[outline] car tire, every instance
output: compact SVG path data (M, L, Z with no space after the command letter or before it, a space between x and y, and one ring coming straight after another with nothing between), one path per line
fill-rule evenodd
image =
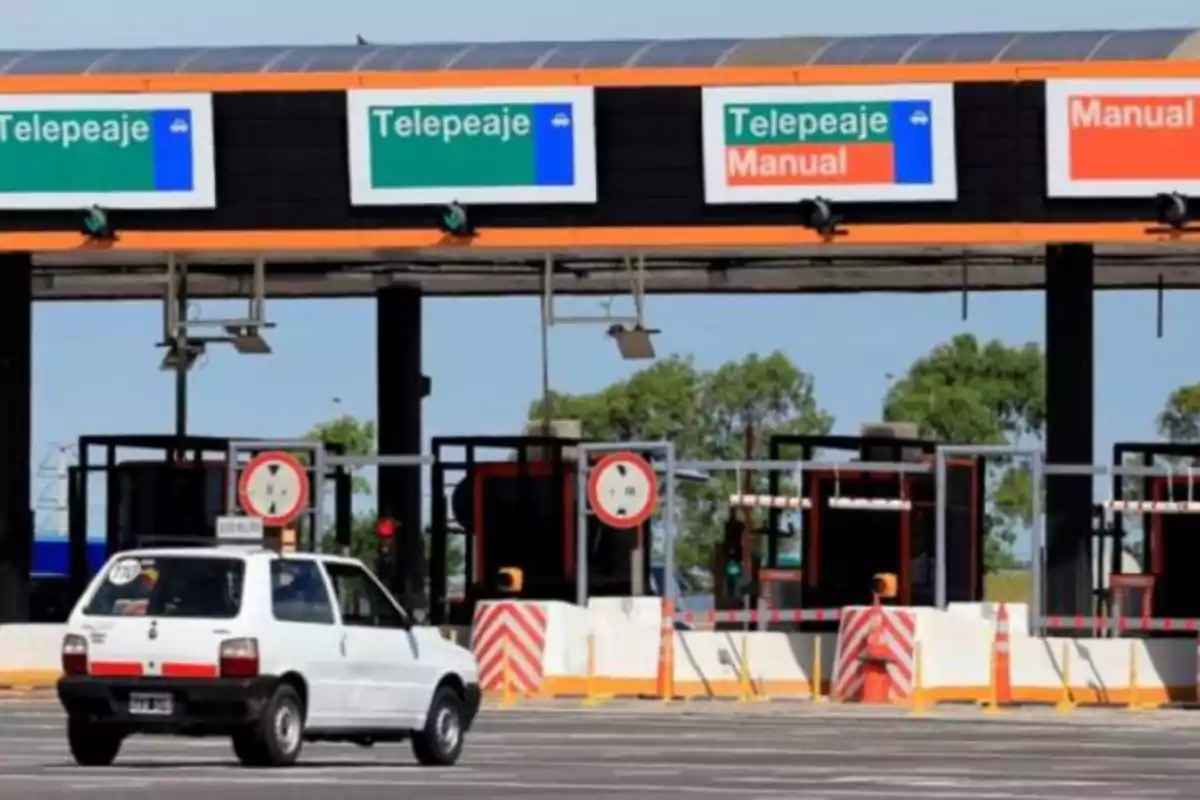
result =
M304 706L296 689L288 684L281 684L275 690L258 720L246 729L233 735L233 746L235 754L245 767L284 767L295 764L303 747Z
M436 690L429 710L424 728L413 732L412 747L414 755L422 766L452 766L460 759L464 742L463 699L452 687L444 686Z
M109 766L113 764L122 746L123 737L113 730L106 730L84 719L68 718L67 733L69 749L74 760L80 766L92 767Z

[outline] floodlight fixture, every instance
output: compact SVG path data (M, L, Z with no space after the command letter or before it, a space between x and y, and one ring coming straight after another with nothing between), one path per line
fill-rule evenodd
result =
M651 336L662 332L657 329L647 329L640 325L629 327L617 324L609 328L607 334L615 340L621 357L626 360L649 360L655 358L655 352Z
M206 351L205 343L192 340L176 340L165 345L167 349L159 368L164 371L189 371Z
M451 236L464 238L474 236L475 230L465 206L455 200L444 207L440 216L439 226L441 230Z
M838 226L841 221L841 217L835 214L831 201L825 198L818 197L802 201L799 206L802 226L815 231L827 239L831 238L838 233Z
M262 336L258 326L227 326L225 329L230 342L238 353L246 355L264 355L269 354L273 351L270 346Z
M94 205L85 211L81 226L81 232L92 240L111 240L115 238L115 234L112 228L107 211L98 205Z
M1155 198L1155 206L1156 218L1159 223L1175 230L1183 230L1190 221L1188 197L1178 192L1157 194Z

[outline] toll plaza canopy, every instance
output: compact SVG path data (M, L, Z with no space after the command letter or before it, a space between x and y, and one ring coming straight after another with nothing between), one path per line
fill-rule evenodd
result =
M243 294L251 260L265 256L272 295L369 295L385 285L411 285L428 295L533 293L539 290L547 254L553 255L556 292L611 292L628 256L645 257L645 288L652 292L826 291L1030 288L1044 286L1047 243L1094 243L1096 287L1200 285L1194 240L1155 223L1155 194L1200 189L1200 59L1200 32L1183 29L743 40L555 42L0 52L0 251L32 253L37 298L158 297L168 252L188 260L194 295ZM828 197L843 227L830 241L801 224L800 201ZM83 207L106 207L119 236L112 242L90 242L78 233ZM444 203L461 201L478 233L467 240L438 229Z

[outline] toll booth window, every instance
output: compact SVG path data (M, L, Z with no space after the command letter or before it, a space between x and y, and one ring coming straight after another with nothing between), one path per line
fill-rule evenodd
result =
M319 624L332 624L334 620L332 603L317 562L300 560L294 561L278 560L271 563L272 610L275 619L284 622Z
M88 616L110 617L121 616L231 619L240 613L244 579L244 563L239 559L166 557L162 558L122 558L111 565L82 613Z
M398 628L407 627L407 621L404 615L373 579L360 567L348 564L326 563L325 567L333 584L341 612L343 624L360 627Z

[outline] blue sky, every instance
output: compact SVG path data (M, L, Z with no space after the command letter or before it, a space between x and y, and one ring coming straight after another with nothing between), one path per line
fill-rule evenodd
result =
M1200 12L1195 0L1160 0L1149 8L1112 0L1012 0L980 4L953 0L853 0L827 4L794 0L608 0L598 3L539 0L465 0L444 4L365 0L299 4L293 0L208 0L204 3L122 0L68 26L94 5L77 0L7 0L0 49L190 45L310 44L352 41L359 32L373 42L855 34L1198 25ZM704 366L778 347L815 375L821 404L836 415L838 431L853 432L861 422L878 418L888 373L900 373L915 358L960 330L1013 343L1042 340L1044 326L1040 294L975 295L969 321L960 321L958 296L683 297L650 299L649 321L662 329L659 352L692 352ZM291 436L340 410L371 417L374 403L373 301L271 302L273 356L245 357L216 349L192 378L192 429L217 435ZM160 308L152 304L42 304L35 311L35 458L85 432L165 432L171 428L173 378L158 371ZM423 359L435 391L426 404L425 434L515 432L540 381L536 300L427 300ZM1200 306L1193 294L1168 295L1166 338L1156 340L1153 293L1109 293L1097 298L1097 457L1102 459L1114 440L1153 438L1153 417L1171 388L1197 379L1195 347ZM595 389L629 372L599 329L568 327L552 331L552 385L571 392ZM204 317L225 314L219 303L201 303ZM596 301L575 301L560 310L596 309Z

